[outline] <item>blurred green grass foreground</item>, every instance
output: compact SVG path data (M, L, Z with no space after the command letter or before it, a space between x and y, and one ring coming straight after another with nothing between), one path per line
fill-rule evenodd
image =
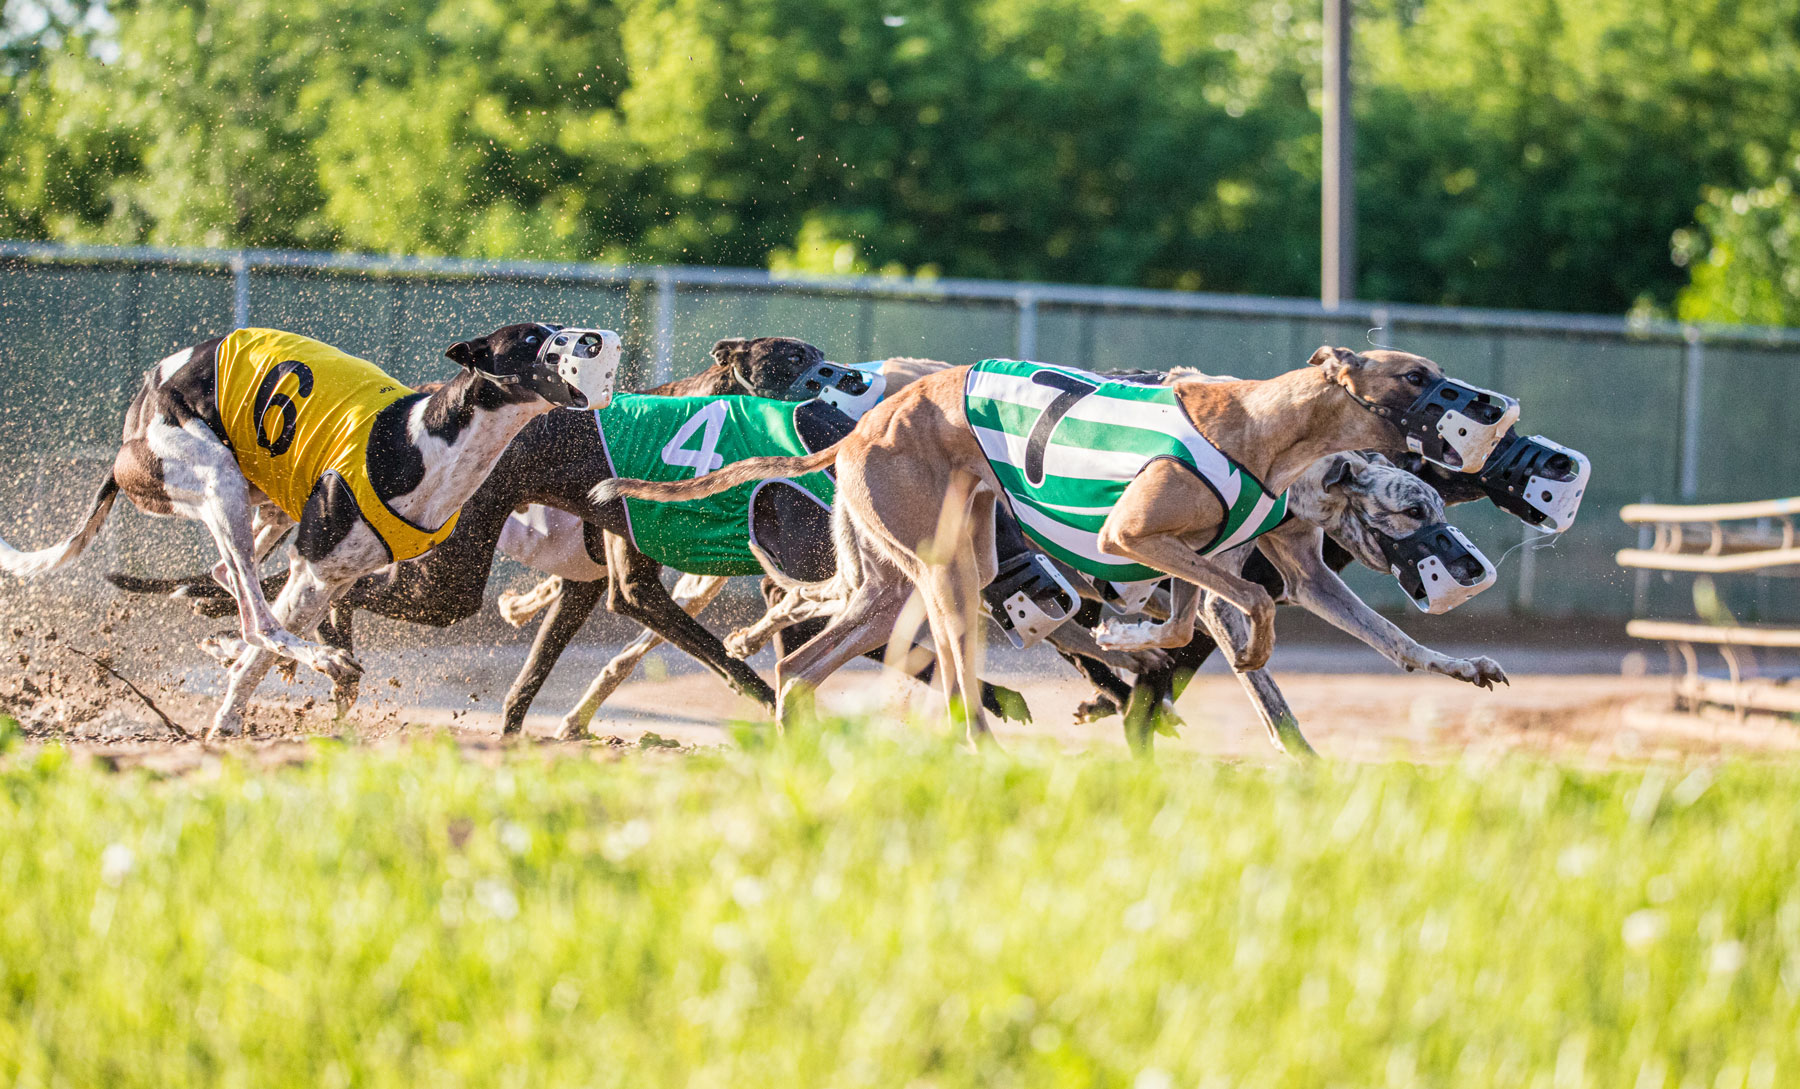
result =
M303 766L267 771L229 760L215 773L172 779L80 767L52 748L0 760L0 1084L39 1086L1133 1086L1778 1086L1799 1078L1800 900L1792 841L1800 811L1800 771L1766 764L1591 771L1520 761L1265 768L1037 751L975 757L914 733L830 730L771 748L596 762L523 749L479 760L440 740L381 750L326 744Z

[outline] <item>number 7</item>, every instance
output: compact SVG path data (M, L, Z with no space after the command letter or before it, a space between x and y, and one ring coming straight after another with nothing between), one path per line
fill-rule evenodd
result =
M1038 371L1031 376L1031 381L1035 384L1059 390L1059 395L1046 407L1029 432L1023 468L1026 481L1034 487L1043 484L1046 448L1055 429L1062 419L1081 399L1094 392L1098 387L1091 383L1054 371Z

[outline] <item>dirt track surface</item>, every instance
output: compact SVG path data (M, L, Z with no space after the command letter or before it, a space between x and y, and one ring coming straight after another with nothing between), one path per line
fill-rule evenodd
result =
M1800 729L1784 718L1674 714L1667 678L1608 675L1525 675L1493 693L1442 678L1404 674L1277 671L1278 679L1313 746L1330 758L1444 760L1472 750L1528 752L1581 763L1788 753L1800 748ZM446 729L472 750L501 746L498 700L481 691L467 693L467 710L450 709L462 699L421 706L415 687L371 676L363 700L346 720L337 721L317 682L289 688L272 677L253 709L251 735L210 746L174 734L121 682L87 659L52 645L40 645L35 656L14 657L0 683L0 709L19 717L29 739L67 743L79 756L181 771L224 749L274 764L305 758L308 736L349 734L370 744ZM705 673L630 682L615 694L592 724L593 741L551 743L573 754L603 755L627 749L727 745L732 722L767 723L767 715ZM1159 751L1259 762L1279 760L1233 675L1205 672L1194 680L1176 706L1185 723L1178 738L1158 738ZM1078 678L996 668L988 676L1025 694L1034 721L997 723L1001 741L1049 743L1072 751L1122 746L1119 719L1074 723L1075 706L1090 695ZM867 664L840 672L819 694L823 708L846 713L915 716L922 729L945 729L936 693ZM195 738L204 729L217 697L175 685L140 683L159 708ZM552 695L527 722L527 734L543 744L569 700ZM445 678L433 689L479 687L467 678Z

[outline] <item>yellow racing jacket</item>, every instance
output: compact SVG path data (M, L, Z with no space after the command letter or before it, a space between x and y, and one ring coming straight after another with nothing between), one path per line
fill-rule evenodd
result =
M457 521L456 513L434 530L417 526L390 509L375 491L366 468L370 433L379 411L414 392L372 364L305 336L271 329L244 328L225 336L216 353L216 401L227 439L246 478L297 522L313 489L328 474L337 474L348 487L361 515L383 541L396 562L411 559L428 551L450 535Z

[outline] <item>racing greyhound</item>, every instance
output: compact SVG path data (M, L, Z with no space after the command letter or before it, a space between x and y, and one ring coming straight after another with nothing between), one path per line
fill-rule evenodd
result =
M127 411L120 450L81 527L58 545L25 554L0 541L0 568L26 578L67 566L95 539L120 491L146 514L188 518L205 524L222 556L213 576L236 599L239 635L202 644L230 667L227 691L206 736L238 732L252 692L278 657L290 658L326 674L341 686L353 684L362 668L348 652L306 640L334 600L366 573L428 553L454 531L460 509L522 428L556 406L588 410L608 404L621 352L615 332L532 323L506 326L486 336L453 344L444 353L464 371L432 394L413 392L372 364L316 340L275 330L241 329L176 353L147 372ZM288 581L272 609L257 576L257 561L298 523Z
M1284 522L1286 489L1309 466L1333 452L1414 444L1465 471L1479 470L1518 415L1517 402L1449 380L1435 362L1409 353L1322 347L1299 369L1260 383L1177 380L1164 397L1080 372L1010 361L990 361L933 375L869 412L849 438L815 455L745 460L695 480L672 484L616 479L595 488L596 501L623 496L666 502L695 499L745 482L837 467L841 500L834 526L839 573L854 589L846 606L818 637L777 664L781 717L797 690L811 688L854 655L882 642L916 586L936 645L947 655L946 697L966 712L971 740L986 738L987 726L971 702L973 665L966 638L974 593L995 575L994 505L1004 494L1039 544L1108 578L1177 577L1171 618L1161 626L1103 629L1102 645L1117 649L1183 646L1192 639L1200 590L1209 591L1247 617L1251 629L1231 664L1241 673L1263 667L1273 644L1273 600L1265 589L1211 558L1258 537L1308 609L1354 631L1353 595L1317 558L1316 526ZM1075 424L1063 445L1081 447L1119 426L1142 433L1131 450L1101 450L1094 471L1049 441L1066 418ZM1427 667L1487 688L1505 676L1490 659L1426 663ZM1156 431L1123 421L1154 419ZM1021 494L1044 485L1051 493Z

